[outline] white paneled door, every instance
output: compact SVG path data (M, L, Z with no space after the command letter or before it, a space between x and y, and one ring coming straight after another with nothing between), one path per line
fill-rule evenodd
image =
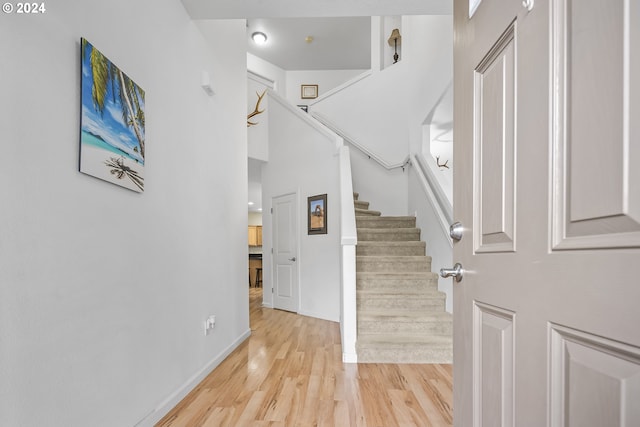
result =
M483 0L470 19L469 0L454 0L455 148L454 215L464 226L463 238L454 245L454 261L462 263L463 279L454 285L454 424L459 427L542 427L640 427L640 255L640 0Z
M272 202L273 212L273 258L274 266L273 270L274 280L274 308L295 312L298 311L299 292L298 263L298 247L297 243L298 229L296 194L288 194L274 198Z

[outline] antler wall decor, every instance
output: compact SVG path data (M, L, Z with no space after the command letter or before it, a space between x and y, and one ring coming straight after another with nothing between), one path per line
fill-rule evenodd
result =
M443 167L449 169L448 163L448 159L444 164L440 164L439 160L439 156L436 156L437 166L439 167Z
M266 89L262 92L263 93L259 95L257 91L256 94L258 98L255 108L253 112L247 115L247 127L253 126L258 124L258 122L252 122L248 119L250 119L255 116L264 112L265 111L264 109L260 111L259 109L260 103L266 93Z

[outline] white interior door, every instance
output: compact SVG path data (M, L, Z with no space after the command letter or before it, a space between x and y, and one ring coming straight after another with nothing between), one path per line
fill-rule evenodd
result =
M272 202L273 212L273 254L274 266L273 270L274 278L274 308L295 312L298 311L299 292L298 283L297 238L298 234L297 207L297 198L295 194L289 194L274 198Z
M454 284L454 422L456 426L583 427L640 426L640 282L634 269L640 262L640 0L482 0L473 16L469 18L469 0L454 0L455 52L454 56L455 138L454 215L464 225L463 239L454 245L454 259L463 265L463 281Z

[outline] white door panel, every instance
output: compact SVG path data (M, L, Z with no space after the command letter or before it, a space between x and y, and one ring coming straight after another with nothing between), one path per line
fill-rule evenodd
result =
M640 282L633 267L640 264L640 0L536 0L530 11L516 0L483 0L470 20L467 0L454 0L454 110L454 215L465 227L463 239L454 245L454 261L463 264L464 280L454 285L454 422L457 427L502 426L603 427L640 425L640 400Z
M274 198L272 202L273 212L273 243L274 251L273 256L274 264L274 308L295 312L298 312L298 290L297 247L298 225L296 206L297 197L294 193Z

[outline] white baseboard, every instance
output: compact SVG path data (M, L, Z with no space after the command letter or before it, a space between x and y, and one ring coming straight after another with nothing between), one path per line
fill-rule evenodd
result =
M154 410L135 425L135 427L152 427L164 417L172 409L209 374L232 352L251 335L251 330L249 329L239 337L230 345L208 363L198 372L189 379L177 390L167 398Z
M337 318L333 318L322 314L304 310L299 310L297 314L309 317L318 318L318 319L330 321L340 323L340 321L339 317Z

